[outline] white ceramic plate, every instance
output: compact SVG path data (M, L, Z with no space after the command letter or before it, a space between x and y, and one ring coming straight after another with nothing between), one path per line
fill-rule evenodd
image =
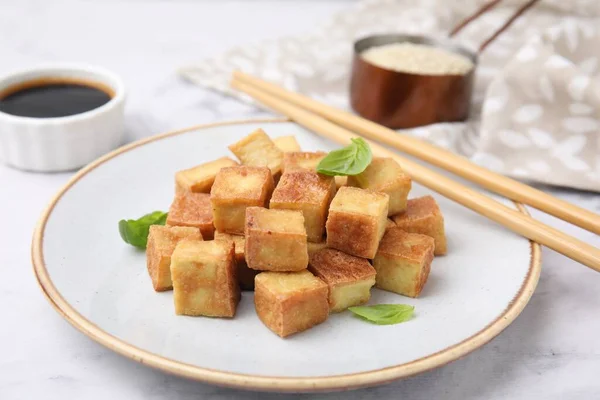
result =
M146 270L144 253L124 244L118 234L117 223L121 218L135 218L154 210L167 210L173 197L175 171L228 154L226 146L260 126L273 136L295 134L304 150L328 150L338 147L288 122L265 120L203 126L170 133L129 145L106 156L80 171L54 199L38 225L33 242L33 259L37 278L53 306L70 322L88 336L123 355L169 372L216 384L253 389L292 391L326 390L372 385L411 375L443 365L483 345L510 324L527 303L538 281L540 270L539 247L493 223L437 195L445 217L450 254L434 259L430 277L420 298L413 299L374 289L371 303L407 303L416 306L416 317L407 323L389 326L370 325L352 316L349 312L333 315L322 325L283 340L264 327L255 314L252 293L245 292L234 320L184 317L174 315L171 292L154 293ZM428 190L414 184L411 197L427 194Z

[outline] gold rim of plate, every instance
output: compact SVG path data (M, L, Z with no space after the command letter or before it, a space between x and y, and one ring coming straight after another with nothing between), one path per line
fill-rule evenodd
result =
M254 123L272 123L291 122L285 118L268 118L231 121L198 125L161 134L134 142L117 149L93 162L76 173L59 191L52 199L37 223L33 236L31 254L35 274L40 287L51 304L70 324L95 341L120 354L141 363L170 373L200 381L226 387L257 390L287 392L300 391L305 392L350 389L376 385L415 375L447 364L475 350L490 341L515 320L528 302L536 287L541 271L541 252L539 244L530 241L530 261L528 273L519 291L501 314L483 329L459 343L425 357L404 364L363 372L332 376L294 377L285 377L254 375L227 372L191 365L160 356L132 345L109 334L81 315L64 299L51 280L45 265L43 251L44 230L48 219L58 201L75 183L97 167L119 155L151 142L187 132L221 126ZM529 215L526 209L522 204L514 202L520 212Z

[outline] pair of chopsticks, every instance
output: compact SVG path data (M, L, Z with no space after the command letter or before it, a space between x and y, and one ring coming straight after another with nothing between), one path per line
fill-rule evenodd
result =
M285 115L300 125L324 137L344 145L350 143L350 139L361 135L367 139L375 156L394 158L416 182L506 227L527 238L550 248L580 263L600 272L600 250L588 244L540 222L518 211L508 207L475 190L397 154L374 142L376 140L475 183L491 191L516 201L526 204L595 233L600 233L600 216L519 182L498 174L474 164L460 156L407 135L402 134L355 115L321 103L302 95L288 91L276 85L240 72L234 72L231 86L247 94L267 106Z

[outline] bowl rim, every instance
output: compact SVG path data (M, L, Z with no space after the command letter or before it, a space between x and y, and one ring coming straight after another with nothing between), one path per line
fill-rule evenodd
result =
M72 115L58 117L40 118L15 115L0 111L0 119L8 123L33 125L38 126L64 124L86 120L94 117L116 107L125 101L125 86L121 78L116 74L102 67L87 64L69 63L52 63L39 65L29 68L22 68L11 71L0 76L0 90L32 80L47 77L49 78L56 77L56 74L65 74L64 78L69 78L68 73L80 73L98 76L101 79L89 77L90 82L91 80L110 87L114 92L109 101L102 105L93 109ZM5 86L5 81L16 79L16 81L10 84ZM87 78L79 78L84 81Z

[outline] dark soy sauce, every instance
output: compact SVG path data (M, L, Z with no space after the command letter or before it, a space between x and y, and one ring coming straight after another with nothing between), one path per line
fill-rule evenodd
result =
M110 101L114 94L111 89L97 82L64 78L42 78L21 83L8 88L0 93L0 111L9 114L17 116L40 118L50 118L70 116L89 111L99 107Z

